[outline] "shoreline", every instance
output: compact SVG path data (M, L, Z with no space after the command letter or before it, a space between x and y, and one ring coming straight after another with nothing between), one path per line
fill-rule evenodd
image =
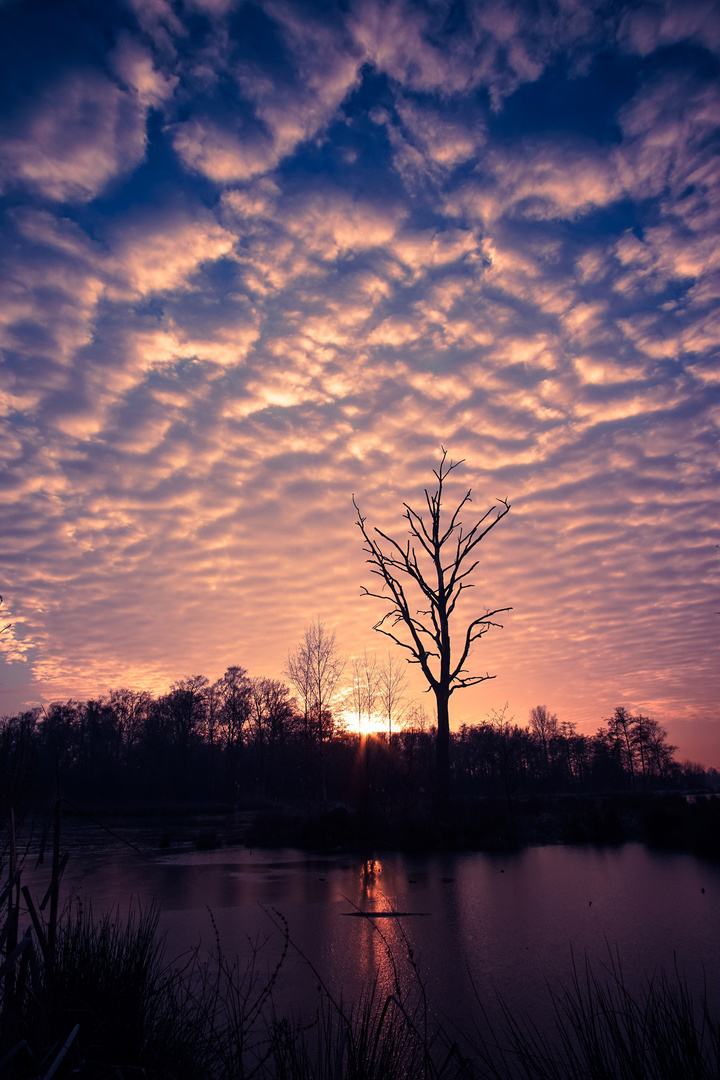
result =
M64 800L63 816L66 821L95 821L99 828L110 829L110 822L158 828L158 847L169 850L181 844L192 844L199 850L233 847L293 848L306 851L333 852L398 851L402 852L465 851L509 852L546 844L615 846L628 842L642 842L655 849L685 852L715 859L720 857L720 797L715 793L650 792L529 796L511 800L496 797L459 801L441 815L425 805L413 816L372 808L351 809L342 804L311 808L280 804L200 804L80 806ZM35 807L28 815L38 825L46 815L46 808Z

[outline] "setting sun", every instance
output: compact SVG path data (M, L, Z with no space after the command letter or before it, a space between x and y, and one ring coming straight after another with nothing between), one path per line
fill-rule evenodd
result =
M388 735L388 724L387 720L376 714L369 716L364 715L359 717L359 714L346 712L344 715L344 722L346 730L354 734L366 735L383 734Z

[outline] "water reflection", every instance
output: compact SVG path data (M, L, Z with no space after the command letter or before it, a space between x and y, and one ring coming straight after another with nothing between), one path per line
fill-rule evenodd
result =
M382 871L382 864L377 858L363 860L360 877L362 888L363 897L366 899L374 899L376 891Z
M720 1002L720 866L686 855L655 853L637 844L614 849L546 847L503 856L482 854L414 856L391 854L362 860L340 855L316 859L298 851L252 851L225 848L214 852L185 851L159 854L148 842L144 858L117 846L84 848L78 832L63 884L66 891L91 898L96 913L118 905L125 911L132 897L146 905L155 897L161 907L168 954L177 955L199 941L211 948L215 939L207 910L211 908L226 955L249 959L251 942L268 937L268 964L283 942L271 916L276 909L288 920L291 936L333 991L352 997L377 978L382 994L394 992L396 975L409 987L417 980L411 960L418 964L432 1004L456 1019L473 1010L473 986L487 1008L498 990L510 1003L537 1011L547 999L546 979L555 987L570 975L571 955L607 960L607 943L618 947L627 977L636 983L662 965L672 971L674 954L693 986L700 987L705 976L710 994ZM280 984L280 1006L313 1001L316 980L301 957L293 953ZM31 891L43 896L46 873L41 867ZM377 917L391 910L402 914L395 918Z
M387 895L384 888L383 864L377 857L362 861L359 879L360 888L357 903L358 910L367 913L367 917L358 919L357 948L356 958L358 975L366 986L376 985L382 995L399 992L402 968L406 965L409 945L401 917L396 917L380 920L372 917L373 912L391 913L397 911L396 896Z

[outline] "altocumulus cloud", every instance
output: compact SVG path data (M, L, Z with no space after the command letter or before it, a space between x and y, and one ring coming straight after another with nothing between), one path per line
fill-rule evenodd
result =
M160 689L190 671L216 677L232 662L274 676L310 617L324 616L349 652L374 645L371 624L381 613L358 596L366 575L350 502L352 491L371 520L397 530L401 501L418 501L442 446L466 462L453 493L472 485L477 511L508 495L513 512L486 544L472 600L482 608L513 604L504 630L486 639L474 662L499 678L454 703L456 721L477 719L506 700L520 721L540 701L589 731L619 702L657 716L684 753L718 764L717 583L718 394L720 16L714 3L600 4L369 0L320 6L285 0L121 0L90 11L30 1L0 8L6 57L0 119L2 588L13 630L0 639L2 709L126 684Z

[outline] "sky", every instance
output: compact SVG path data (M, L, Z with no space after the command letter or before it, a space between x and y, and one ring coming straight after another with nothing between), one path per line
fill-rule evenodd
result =
M0 637L0 712L130 685L160 691L191 673L217 678L232 664L276 678L311 620L321 618L347 656L388 647L373 628L383 605L360 594L371 583L351 496L369 522L404 540L403 501L421 509L443 446L458 466L447 489L447 508L472 489L466 524L506 497L511 512L485 540L459 622L497 606L513 608L472 653L471 671L496 677L451 699L452 723L477 722L505 706L520 724L539 703L591 734L619 703L661 721L682 758L720 767L718 448L720 245L720 7L715 3L470 0L105 0L0 0L0 455L0 612L13 627ZM413 692L432 711L412 668Z

